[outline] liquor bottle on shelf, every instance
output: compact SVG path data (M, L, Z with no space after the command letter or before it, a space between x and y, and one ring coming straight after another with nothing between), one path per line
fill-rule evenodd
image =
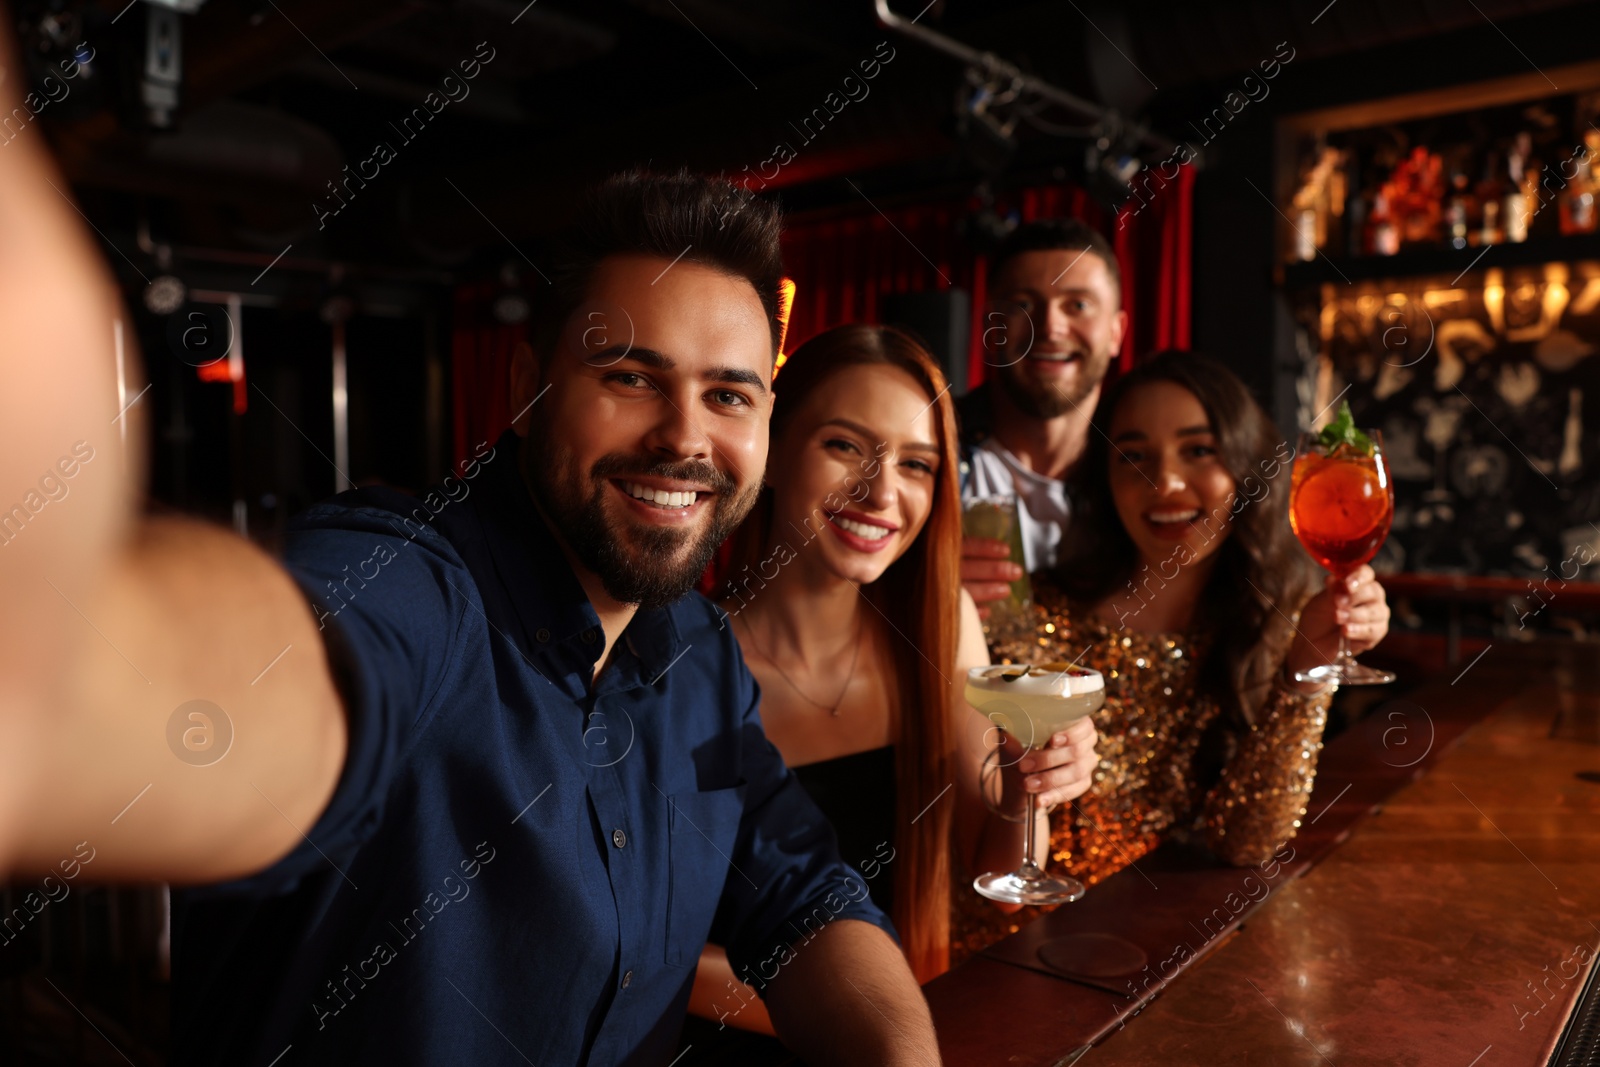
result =
M1557 236L1560 232L1558 199L1566 184L1564 176L1558 162L1566 150L1550 130L1545 129L1531 144L1531 154L1526 157L1524 164L1523 192L1528 214L1527 233L1529 239L1543 239Z
M1300 261L1309 261L1316 258L1318 243L1317 235L1318 223L1316 208L1316 191L1317 171L1315 165L1307 171L1292 198L1290 212L1293 246L1293 258Z
M1527 239L1530 220L1537 203L1537 188L1533 200L1529 197L1527 184L1529 156L1531 152L1531 135L1525 131L1518 134L1508 155L1507 166L1507 179L1502 210L1502 222L1507 242L1522 242Z
M1477 200L1481 206L1477 243L1483 245L1503 243L1505 236L1501 216L1505 190L1503 181L1499 177L1499 154L1492 150L1486 154L1483 175L1475 191Z
M1338 255L1346 246L1345 228L1348 190L1345 158L1347 153L1342 150L1330 150L1336 152L1331 160L1326 189L1327 193L1324 248L1332 250Z
M1560 233L1570 235L1596 232L1597 224L1597 196L1600 192L1600 184L1596 181L1593 170L1594 157L1600 150L1600 132L1590 130L1585 133L1584 144L1578 147L1569 161L1563 168L1563 172L1572 174L1560 195L1558 204Z
M1347 172L1346 181L1350 194L1346 200L1344 224L1344 254L1353 258L1367 254L1366 237L1366 225L1370 200L1370 191L1363 182L1361 164L1358 150L1353 146L1346 152Z
M1390 209L1403 244L1407 246L1436 245L1441 241L1441 202L1443 198L1442 159L1419 145L1396 168L1391 183Z
M1358 257L1368 254L1367 236L1368 202L1367 197L1359 193L1351 197L1347 204L1345 232L1346 254L1351 257Z
M1554 164L1554 149L1544 149L1545 155L1532 157L1526 167L1524 183L1524 195L1529 207L1528 236L1532 239L1543 239L1560 235L1558 199L1563 189L1561 170Z
M1478 236L1473 227L1477 219L1476 200L1471 191L1469 178L1465 170L1458 166L1451 174L1450 191L1444 214L1447 241L1452 248L1463 249L1476 242Z
M1372 208L1367 220L1368 235L1367 246L1372 255L1395 255L1399 250L1400 231L1394 220L1390 207L1394 192L1392 185L1385 183L1374 199Z
M1334 207L1333 201L1335 176L1340 175L1341 151L1319 144L1318 157L1294 195L1292 202L1295 258L1306 262L1315 258L1319 250L1328 247Z
M1294 259L1301 261L1315 260L1317 251L1316 240L1316 218L1314 209L1308 204L1298 205L1293 215L1294 221L1293 225Z

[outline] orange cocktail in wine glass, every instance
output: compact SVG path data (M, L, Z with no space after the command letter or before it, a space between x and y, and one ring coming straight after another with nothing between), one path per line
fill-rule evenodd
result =
M1336 578L1341 580L1372 559L1388 535L1393 520L1393 488L1378 431L1356 429L1347 401L1336 419L1319 433L1302 434L1293 469L1289 513L1293 530L1310 555ZM1296 674L1297 680L1341 684L1380 684L1394 681L1394 674L1363 666L1355 661L1341 632L1338 656L1334 663Z

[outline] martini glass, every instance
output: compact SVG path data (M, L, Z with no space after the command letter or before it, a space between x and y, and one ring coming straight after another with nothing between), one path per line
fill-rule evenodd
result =
M1099 672L1063 663L1052 663L1035 666L991 666L970 669L964 694L968 703L1029 749L1043 749L1053 735L1104 705L1104 681ZM1037 794L1027 793L1024 854L1021 866L1015 871L985 873L974 880L974 889L988 899L1026 905L1052 905L1076 900L1085 893L1085 885L1073 878L1047 875L1035 856L1035 821L1038 809Z

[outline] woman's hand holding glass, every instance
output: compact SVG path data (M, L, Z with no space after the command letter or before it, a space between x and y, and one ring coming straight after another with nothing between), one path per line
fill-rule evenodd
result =
M1388 633L1390 613L1384 590L1371 566L1363 565L1345 579L1337 579L1330 575L1324 590L1308 601L1301 615L1295 638L1286 661L1286 672L1292 675L1332 662L1337 658L1341 633L1348 643L1352 656L1376 646Z
M1095 748L1098 738L1092 717L1085 717L1074 722L1052 736L1048 745L1041 749L1027 749L1010 734L1004 734L999 761L1005 781L1005 798L1018 798L1014 806L1017 817L1023 813L1021 799L1024 792L1037 794L1039 807L1046 810L1076 799L1089 790L1098 758Z

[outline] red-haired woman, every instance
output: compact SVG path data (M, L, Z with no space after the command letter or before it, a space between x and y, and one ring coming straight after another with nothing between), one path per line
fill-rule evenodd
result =
M979 789L979 767L995 732L963 699L965 671L990 662L975 607L959 583L961 525L954 411L945 378L924 347L894 328L857 324L834 328L803 344L777 375L767 474L761 500L736 535L721 602L762 693L762 718L767 734L840 834L841 856L862 871L862 883L892 917L913 971L925 981L948 967L951 878L971 879L964 869L1013 869L1023 850L1020 825L990 817ZM1094 732L1084 719L1022 764L1008 795L1035 790L1044 804L1065 802L1085 792L1094 762ZM741 1028L771 1032L761 1003L741 989L720 948L708 946L697 975L690 1011Z

